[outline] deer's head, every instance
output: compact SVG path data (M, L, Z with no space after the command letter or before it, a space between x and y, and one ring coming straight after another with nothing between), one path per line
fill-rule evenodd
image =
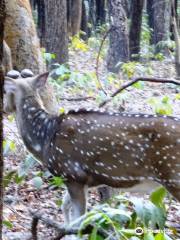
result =
M11 113L16 111L25 98L30 97L35 97L39 103L43 108L43 105L40 97L38 93L44 86L46 83L49 73L47 72L37 76L24 79L25 78L12 79L14 78L6 77L5 80L4 87L5 95L4 108L5 112Z

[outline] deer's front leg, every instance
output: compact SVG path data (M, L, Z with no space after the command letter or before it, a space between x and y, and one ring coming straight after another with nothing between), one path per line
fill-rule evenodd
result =
M65 224L69 224L70 222L70 214L72 206L71 202L71 198L68 191L67 190L63 198L62 209L63 217L64 215L64 220Z
M87 190L87 186L85 186L85 185L73 182L74 183L69 183L67 184L68 192L70 197L71 209L71 215L70 220L71 222L75 220L84 214L86 210L86 206Z

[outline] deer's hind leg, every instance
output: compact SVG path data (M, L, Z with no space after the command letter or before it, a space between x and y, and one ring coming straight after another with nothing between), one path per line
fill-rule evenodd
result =
M180 186L176 186L175 185L171 186L166 186L167 190L171 193L174 198L180 202Z
M63 198L63 200L62 207L61 207L64 219L65 224L69 224L70 222L70 214L72 206L71 199L71 198L68 191L66 190L65 194Z
M69 183L67 184L68 192L70 197L71 209L71 213L70 220L71 222L75 220L84 214L85 214L86 210L86 206L87 190L87 186L74 182L73 183Z

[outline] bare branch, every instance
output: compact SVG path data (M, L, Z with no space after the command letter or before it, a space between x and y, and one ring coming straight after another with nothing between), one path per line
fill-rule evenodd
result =
M86 215L84 215L73 222L68 227L64 225L64 226L58 222L53 220L46 217L44 217L43 213L32 211L30 208L30 212L33 217L31 229L32 237L33 240L38 240L38 238L37 229L39 221L40 220L48 226L56 229L58 233L58 236L53 240L58 240L67 235L77 235L79 232L79 228L80 224L86 217ZM85 229L82 230L82 234L88 234L92 232L93 227L92 225L88 225ZM98 233L102 236L106 238L109 236L108 232L103 229L98 229ZM110 239L111 240L115 240L112 236Z
M134 84L139 81L149 82L160 83L171 83L177 85L179 85L180 87L180 81L173 79L156 78L154 77L138 77L124 84L110 96L111 97L101 103L99 106L99 107L103 107L106 104L111 101L113 97L114 97L121 92L130 86Z
M95 100L95 97L91 96L86 96L88 97L83 97L75 98L71 97L73 98L69 98L63 97L59 98L60 100L73 101L82 101L91 100Z

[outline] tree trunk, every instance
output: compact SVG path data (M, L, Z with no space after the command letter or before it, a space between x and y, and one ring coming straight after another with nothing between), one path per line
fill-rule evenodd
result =
M111 29L112 29L110 33L110 41L107 60L107 67L109 71L114 72L118 72L119 68L117 65L120 62L127 62L129 59L129 43L128 35L127 20L126 13L123 7L124 1L125 0L110 0L109 3L109 10L111 18Z
M82 11L81 26L81 30L86 34L84 34L81 36L83 40L87 40L88 30L87 14L86 7L84 1L82 1Z
M13 68L20 71L25 68L30 68L34 73L44 72L45 68L40 48L39 42L36 31L32 16L31 8L30 5L29 0L5 0L6 6L6 11L7 15L5 23L5 39L7 43L11 50L12 58Z
M172 21L174 36L176 46L175 53L175 60L176 74L178 79L180 79L180 35L178 29L177 17L176 12L176 7L175 2L176 1L172 0Z
M88 22L90 26L89 25L88 32L88 37L89 37L91 36L91 32L95 29L96 22L96 18L95 14L96 10L95 5L95 0L89 0L89 7L88 18Z
M68 33L73 36L77 34L78 33L79 33L81 25L82 11L82 0L68 0Z
M129 36L130 52L131 59L138 59L138 55L140 51L140 42L141 32L142 14L144 0L134 0L132 3L132 13L131 17L130 32ZM132 55L137 55L133 57Z
M105 23L106 17L105 4L105 0L96 0L96 25L101 25Z
M60 63L60 64L64 63L68 61L68 47L67 26L67 11L66 0L60 0L62 1L56 0L46 0L45 3L45 47L47 52L56 54L56 61Z
M12 62L11 51L9 47L5 41L3 41L3 69L5 76L7 72L11 70L12 70L13 66L12 68Z
M1 85L0 94L0 239L2 239L2 235L3 215L3 172L4 168L3 159L3 150L2 146L3 140L3 130L2 121L3 115L2 117L3 107L3 84L4 80L3 73L3 68L2 64L3 58L3 45L4 31L5 13L5 2L4 0L0 0L0 87Z
M44 0L39 1L36 3L38 3L37 8L38 16L38 20L37 24L38 28L38 35L40 39L40 42L42 46L44 45L45 37L45 5Z
M154 16L154 31L153 42L156 46L159 42L168 40L170 36L169 37L170 25L171 11L171 7L170 0L153 0L153 4L154 12L153 10ZM166 50L164 47L164 49L159 46L156 47L156 52L162 52L166 54L168 54L167 48Z
M150 29L153 30L154 28L154 10L152 0L147 0L147 7L148 21ZM150 43L153 44L153 37L154 39L153 34L154 36L153 32L152 30L151 35Z

